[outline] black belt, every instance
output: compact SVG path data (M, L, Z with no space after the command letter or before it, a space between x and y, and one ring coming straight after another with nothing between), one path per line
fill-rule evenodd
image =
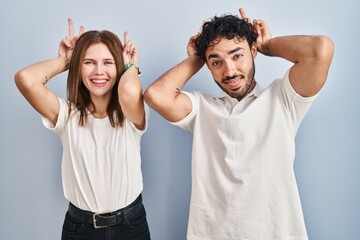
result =
M113 212L105 213L95 213L88 211L83 210L78 208L71 203L69 203L69 207L68 212L71 216L85 223L92 224L96 228L102 228L116 225L121 223L124 218L128 218L137 212L142 209L142 198L140 194L139 197L132 203L126 207Z

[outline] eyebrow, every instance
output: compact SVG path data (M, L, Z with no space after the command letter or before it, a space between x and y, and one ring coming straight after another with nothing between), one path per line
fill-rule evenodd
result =
M102 59L102 61L107 61L112 60L110 61L115 61L114 58L104 58L106 59ZM92 61L98 61L96 59L88 58L84 58L83 61L89 60Z
M238 47L234 49L229 51L229 52L226 53L228 54L232 54L244 48L241 47ZM210 60L212 58L218 58L219 56L218 54L214 53L215 54L210 54L207 59Z

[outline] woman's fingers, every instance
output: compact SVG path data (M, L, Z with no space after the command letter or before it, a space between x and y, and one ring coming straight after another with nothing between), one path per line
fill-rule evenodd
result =
M124 46L128 41L128 33L126 30L124 33Z
M128 36L128 32L124 32L124 37L123 54L125 63L129 61L130 62L138 64L137 63L138 60L137 49L134 43L130 40L129 40Z
M134 44L128 39L128 32L124 32L124 50L126 53L131 55L134 51L136 48Z
M84 26L81 25L79 31L78 37L80 37L84 32Z
M67 36L63 39L62 43L63 42L66 47L71 48L72 46L71 42L68 38L68 36Z
M79 32L77 36L74 35L74 26L73 22L71 18L68 18L69 34L68 36L70 36L70 38L77 37L81 36L84 32L84 26L81 25L79 29Z
M69 32L69 36L72 37L74 36L74 29L73 22L71 18L68 18Z

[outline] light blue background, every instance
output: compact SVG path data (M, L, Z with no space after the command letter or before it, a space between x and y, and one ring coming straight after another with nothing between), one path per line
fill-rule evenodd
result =
M176 1L154 0L121 1L65 0L59 1L39 0L0 0L0 107L1 111L0 138L0 240L34 239L39 240L60 239L62 221L68 204L63 196L60 173L61 144L57 136L43 127L39 116L22 97L15 86L13 76L17 70L38 61L57 56L58 43L67 33L67 18L72 16L77 30L81 23L88 29L108 29L122 36L123 31L128 30L130 38L135 42L140 52L140 64L143 71L142 78L144 89L160 75L186 57L186 45L189 37L198 31L202 22L216 14L237 13L238 7L244 7L251 18L262 18L268 23L274 36L294 34L322 34L331 37L335 44L335 53L327 83L302 124L297 137L297 154L295 168L310 240L360 240L360 126L359 62L360 54L360 2L356 0L335 1L331 0L304 0L300 1L280 0L261 1L257 0L222 0ZM191 134L169 124L152 110L148 128L142 140L143 173L145 186L143 194L152 236L156 240L185 240L190 196L190 178ZM265 57L259 54L256 59L256 80L265 86L276 77L282 77L290 64L282 59ZM186 90L199 90L216 94L220 91L213 81L207 69L202 69L186 86ZM65 97L66 74L61 74L50 81L48 85L58 96Z

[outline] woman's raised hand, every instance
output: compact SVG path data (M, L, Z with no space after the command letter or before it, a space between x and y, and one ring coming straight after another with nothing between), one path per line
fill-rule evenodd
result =
M78 35L74 35L74 27L73 22L71 18L68 19L69 30L69 34L63 39L61 41L59 45L59 48L58 53L59 57L63 57L66 58L67 62L69 62L71 58L75 45L78 39L84 31L84 27L82 26L81 25L79 31Z
M136 65L138 65L138 52L136 47L128 38L128 32L124 32L124 37L123 52L123 56L124 64L132 63Z

